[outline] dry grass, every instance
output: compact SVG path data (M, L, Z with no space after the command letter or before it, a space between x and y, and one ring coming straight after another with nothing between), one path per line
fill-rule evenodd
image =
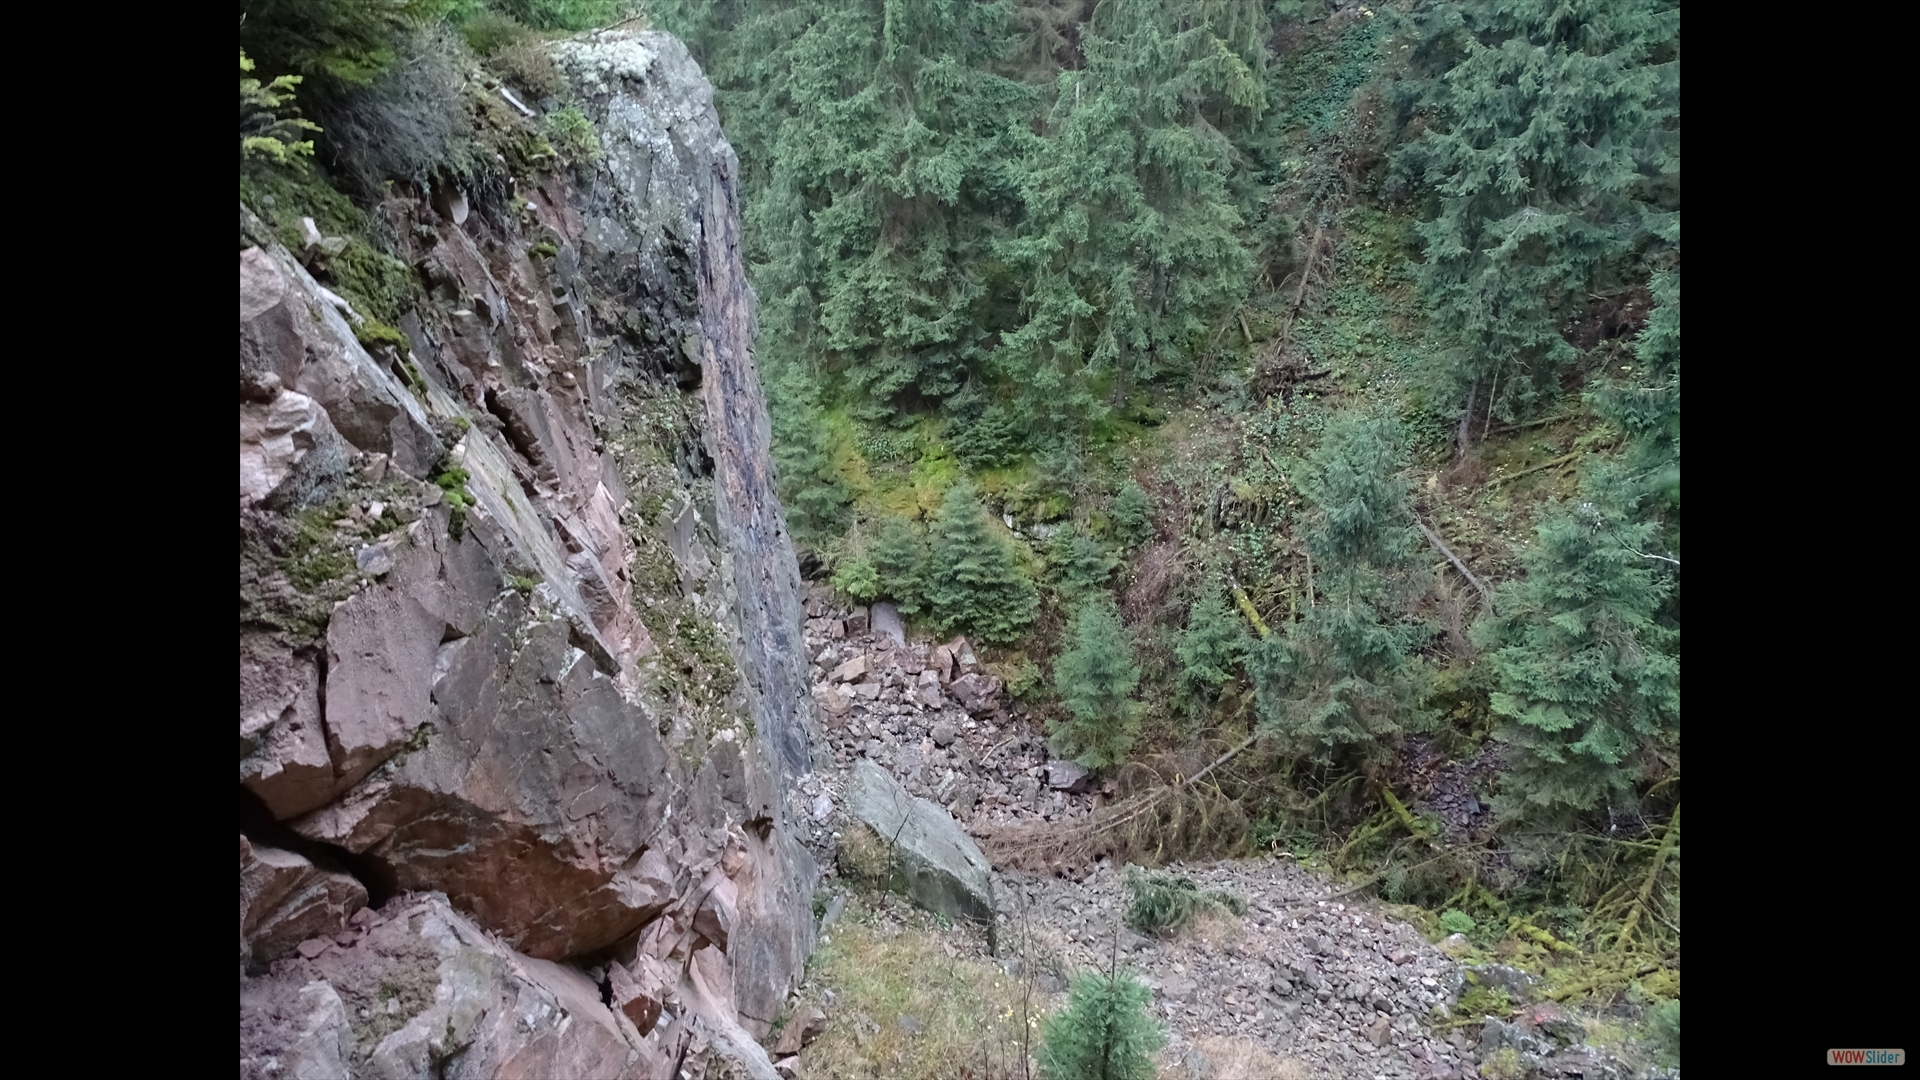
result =
M1197 1045L1213 1065L1218 1080L1307 1080L1309 1071L1305 1064L1293 1058L1276 1055L1255 1039L1245 1036L1214 1036L1198 1040Z
M1179 1055L1168 1053L1160 1073L1161 1080L1308 1080L1310 1069L1296 1058L1276 1054L1254 1038L1246 1036L1208 1036L1194 1040L1194 1046L1205 1059L1208 1066L1205 1077L1195 1076Z
M1038 992L1028 998L1022 983L973 951L979 947L966 930L943 930L933 919L880 915L864 900L854 900L812 960L809 981L835 993L826 1031L801 1053L805 1076L902 1080L1028 1080L1031 1053L1036 1053L1044 1005Z

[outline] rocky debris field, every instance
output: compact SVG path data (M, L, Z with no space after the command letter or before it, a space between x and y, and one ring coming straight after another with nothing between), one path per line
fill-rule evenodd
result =
M1661 1074L1583 1045L1584 1030L1554 1006L1533 1003L1538 987L1524 972L1492 965L1469 969L1413 927L1384 915L1378 904L1281 857L1166 868L1161 873L1244 900L1245 915L1204 918L1184 933L1143 935L1128 929L1126 869L1107 862L1040 875L998 867L993 871L999 964L1011 975L1028 976L1041 996L1062 995L1072 974L1118 962L1154 990L1151 1010L1169 1032L1164 1058L1190 1077L1227 1079L1201 1049L1223 1037L1252 1038L1311 1077L1429 1080L1478 1076L1490 1057L1540 1077L1623 1078ZM802 837L828 875L850 816L843 813L851 777L862 759L886 770L908 793L941 806L971 832L995 824L1083 819L1107 793L1083 768L1049 757L1042 721L1007 703L1001 680L986 669L965 638L947 642L909 641L891 605L843 609L818 587L806 599L806 639L823 726L813 775L801 785ZM1432 1022L1457 1004L1470 973L1481 983L1506 987L1518 1007L1512 1016L1452 1029ZM1472 793L1482 762L1436 772L1434 806L1451 830L1470 831L1479 812ZM817 987L800 1008L817 1008Z

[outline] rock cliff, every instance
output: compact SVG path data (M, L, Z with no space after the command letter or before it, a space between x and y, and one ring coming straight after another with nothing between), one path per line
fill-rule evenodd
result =
M811 702L795 558L771 484L766 412L750 346L752 303L740 262L736 161L713 112L710 88L680 42L663 34L610 32L555 45L555 59L597 129L601 152L590 174L521 176L492 204L462 191L402 191L377 209L431 296L402 320L403 345L329 290L243 206L241 213L241 889L243 1076L668 1076L709 1067L773 1076L759 1045L812 949L814 861L792 834L786 793L807 773Z

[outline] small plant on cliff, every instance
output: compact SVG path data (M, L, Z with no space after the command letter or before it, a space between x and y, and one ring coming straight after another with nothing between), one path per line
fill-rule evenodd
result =
M1039 1059L1041 1076L1049 1080L1150 1080L1156 1071L1149 1055L1165 1043L1163 1031L1144 1011L1152 991L1128 973L1116 972L1107 974L1085 973L1073 979L1066 1009L1044 1021Z
M465 487L471 475L464 468L450 467L433 478L433 483L442 490L445 501L450 509L449 533L456 539L462 535L468 510L477 504L474 497Z
M303 81L300 75L280 75L263 84L259 79L246 76L256 67L243 48L240 52L240 144L242 157L261 158L284 164L296 155L312 156L313 140L298 137L304 132L318 132L319 126L302 118L293 101L295 88Z
M600 150L597 131L591 120L575 105L569 105L552 113L548 118L548 137L553 148L568 162L591 162L598 159Z

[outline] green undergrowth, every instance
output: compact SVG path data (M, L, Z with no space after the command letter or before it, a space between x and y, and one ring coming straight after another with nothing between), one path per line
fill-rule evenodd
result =
M851 897L838 921L826 929L808 965L802 1006L814 1003L822 989L834 992L825 1032L806 1049L803 1059L810 1075L897 1080L1004 1080L1030 1076L1030 1055L1038 1051L1038 1027L1047 1014L1046 1001L984 956L975 931L951 925L897 902L859 893Z

